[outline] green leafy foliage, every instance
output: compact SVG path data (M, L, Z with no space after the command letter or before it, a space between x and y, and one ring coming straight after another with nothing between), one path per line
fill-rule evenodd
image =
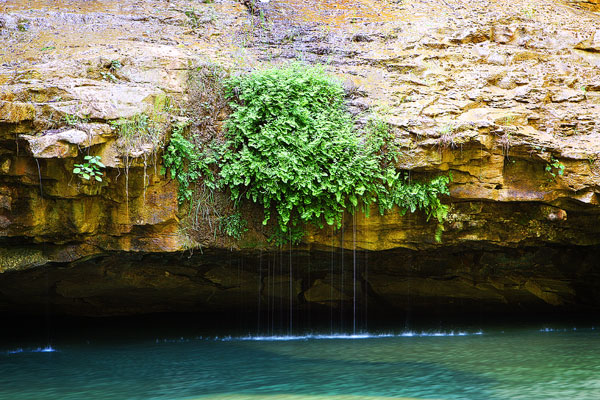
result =
M227 124L227 141L220 174L222 186L229 187L233 201L238 202L244 197L264 206L265 214L264 225L270 220L272 208L276 211L278 228L285 233L290 222L315 222L321 227L324 221L330 224L341 224L341 215L350 196L361 179L358 169L365 166L359 154L360 142L354 133L352 120L343 108L343 88L319 70L313 69L302 70L296 66L288 69L274 69L232 79L226 83L228 97L235 101L231 105L233 111Z
M106 166L101 162L101 158L98 156L88 156L90 155L84 157L84 163L74 165L73 173L79 176L83 179L88 181L93 178L95 181L102 182L103 170Z
M108 80L106 81L116 82L119 80L118 79L115 75L116 71L122 68L122 65L120 61L116 59L112 59L108 65L108 71L99 72L103 79Z
M236 212L228 216L222 217L220 221L220 228L222 232L235 239L240 240L242 236L247 230L247 221L242 218L241 213Z
M217 161L212 152L199 152L195 144L184 136L184 130L188 124L178 124L174 127L170 142L163 157L165 172L168 168L172 179L177 179L179 186L178 200L180 204L186 201L191 201L194 193L192 185L203 177L205 184L211 188L215 188L215 178L210 168L211 164L216 164Z
M114 60L111 60L109 69L113 72L117 70L122 68L122 64L121 64L120 60L116 59L112 59Z
M188 19L186 24L194 30L200 28L206 24L214 22L216 15L213 9L207 9L205 5L202 9L197 9L194 7L188 9L184 11L184 13ZM215 1L211 0L203 0L202 3L207 4L211 4Z
M377 203L382 213L397 205L402 212L424 210L430 216L442 222L447 213L447 207L440 202L438 195L447 194L448 177L439 177L428 183L410 182L407 174L396 170L393 164L399 152L386 124L381 121L372 121L367 128L371 133L364 138L360 137L349 114L344 107L344 93L341 85L319 68L293 65L282 69L272 69L230 79L226 84L227 94L231 101L232 113L227 123L226 149L220 163L220 185L229 189L233 201L238 203L244 198L263 205L265 215L263 223L267 224L274 211L277 229L284 234L291 228L307 223L322 227L326 224L340 227L344 210L353 212L361 205L367 213L372 203Z
M297 242L301 239L306 223L321 227L327 224L340 228L345 210L353 213L360 207L367 213L375 203L382 214L397 206L402 214L421 210L441 224L447 215L448 207L442 204L439 197L449 193L447 187L450 177L440 176L428 182L412 182L408 173L395 169L400 150L386 122L376 118L369 120L362 135L344 106L344 92L339 82L325 73L322 68L310 68L300 64L283 68L264 70L226 80L224 84L232 112L226 124L225 143L217 148L201 148L193 138L186 138L183 131L174 131L164 157L165 166L179 183L179 203L193 200L192 184L201 178L217 189L228 190L235 207L247 200L260 204L264 211L263 225L275 220L273 238L278 243ZM221 221L221 230L238 239L247 227L237 212ZM442 234L440 225L435 237Z
M63 117L64 122L68 125L70 126L74 126L81 123L86 123L90 120L86 117L79 117L78 115L74 114L65 114Z
M558 174L559 176L563 176L564 174L565 169L565 165L555 158L553 157L552 156L550 162L546 164L545 169L545 170L550 176L549 180L554 180Z
M21 18L20 18L17 23L17 27L18 31L23 32L25 32L29 30L31 24L29 20Z
M108 81L115 82L119 81L118 80L115 75L111 72L100 72L102 78Z

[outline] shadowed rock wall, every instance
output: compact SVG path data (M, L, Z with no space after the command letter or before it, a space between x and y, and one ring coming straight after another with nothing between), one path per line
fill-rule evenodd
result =
M301 318L311 311L316 315L352 313L355 306L362 321L368 313L401 318L407 314L432 315L513 312L511 313L597 311L600 307L600 299L597 288L600 282L597 258L598 247L553 246L515 249L492 247L477 249L450 247L430 251L396 250L373 252L348 250L312 251L245 252L221 250L206 251L201 254L138 254L124 253L108 254L70 264L50 264L44 267L4 274L0 283L0 310L7 312L75 314L96 316L175 311L218 312L226 315L259 314L282 320L291 308Z

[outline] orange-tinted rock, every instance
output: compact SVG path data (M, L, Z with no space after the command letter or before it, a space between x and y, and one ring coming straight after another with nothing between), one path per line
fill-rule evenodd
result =
M14 123L18 123L26 121L30 121L34 119L35 115L35 110L34 106L30 103L17 102L7 101L0 101L0 122Z

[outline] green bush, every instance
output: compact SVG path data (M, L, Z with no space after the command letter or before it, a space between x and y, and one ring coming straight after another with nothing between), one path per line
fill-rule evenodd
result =
M231 79L226 84L233 111L227 124L227 141L220 174L222 184L231 190L232 199L237 202L243 197L263 205L265 212L264 224L270 219L272 207L276 210L278 226L285 233L290 222L313 222L322 227L323 219L329 224L339 223L347 201L357 204L357 199L370 174L366 172L377 168L377 164L360 153L361 145L354 130L352 120L343 107L343 88L319 69L305 69L295 66L285 69L273 69Z
M422 210L442 223L447 213L447 208L439 199L439 195L448 193L448 177L438 177L427 183L410 182L407 173L397 170L394 165L398 155L398 149L386 123L375 119L368 123L364 135L360 135L344 105L344 92L339 82L330 76L321 68L294 65L286 67L259 71L225 80L225 88L232 112L226 124L225 141L218 160L197 161L198 155L191 142L183 143L184 138L174 134L165 157L165 164L180 181L180 200L188 199L189 181L197 178L199 174L210 173L204 166L214 162L218 167L216 182L219 188L228 189L236 206L246 199L262 205L264 212L264 225L273 217L276 221L274 234L280 242L300 240L305 223L321 227L326 224L340 227L345 210L354 213L359 206L367 213L372 204L377 204L382 214L397 205L401 212ZM172 170L186 171L184 180ZM172 161L182 156L181 161Z
M270 69L231 79L225 84L233 111L226 125L226 150L221 161L220 184L230 189L232 198L237 203L244 197L264 206L264 225L271 217L271 212L275 211L278 229L282 234L299 224L309 223L323 228L324 223L340 227L344 210L354 211L361 205L367 212L371 204L377 202L382 213L397 205L403 212L421 209L441 222L447 213L447 207L442 204L437 196L447 193L448 177L439 177L428 183L409 183L407 174L395 170L393 163L398 151L386 123L377 120L371 123L366 138L360 137L349 114L344 107L344 92L339 82L329 76L320 68L295 65L282 69Z

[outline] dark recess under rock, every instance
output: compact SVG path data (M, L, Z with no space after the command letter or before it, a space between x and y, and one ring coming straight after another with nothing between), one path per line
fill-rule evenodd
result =
M483 313L593 312L600 309L600 271L597 258L600 246L574 247L549 246L515 249L495 247L477 248L450 247L424 251L402 249L374 252L345 250L279 251L274 252L213 250L179 253L148 254L112 253L73 263L50 263L45 266L0 274L0 312L7 314L59 314L89 316L108 316L173 312L221 313L232 318L255 316L264 320L288 320L290 308L298 321L308 316L352 314L356 308L357 319L365 321L378 315L387 315L397 319L423 315L477 315Z

